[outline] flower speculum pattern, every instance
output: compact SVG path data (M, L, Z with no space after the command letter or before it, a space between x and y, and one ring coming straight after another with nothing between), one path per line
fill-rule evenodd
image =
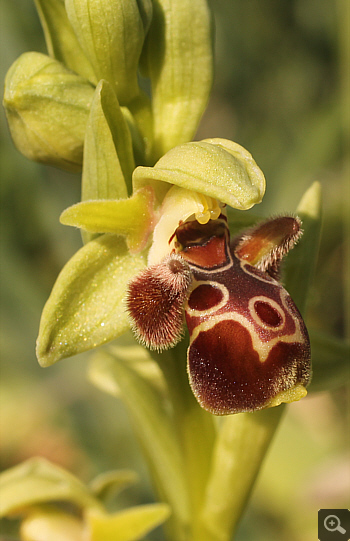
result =
M281 259L301 236L301 223L298 217L282 216L268 220L242 233L231 242L226 216L220 211L220 215L201 223L193 216L180 223L169 240L172 252L159 263L152 265L142 272L128 285L127 306L136 335L143 344L152 349L162 350L175 345L181 338L185 319L190 338L187 360L189 380L193 393L201 406L215 415L222 415L253 411L300 399L307 394L306 388L311 376L309 337L303 320L291 297L278 280Z

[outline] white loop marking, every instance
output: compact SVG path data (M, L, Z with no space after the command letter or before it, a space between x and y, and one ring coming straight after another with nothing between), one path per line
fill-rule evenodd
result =
M256 324L265 329L270 330L277 331L282 329L285 324L285 313L278 304L273 300L268 297L264 296L255 296L250 299L248 305L249 310L252 318ZM280 325L276 326L270 325L261 320L261 319L256 312L254 304L257 302L262 302L270 306L277 311L282 321Z
M223 296L222 300L217 304L210 308L203 310L198 310L190 308L187 300L186 306L186 310L191 317L202 317L205 311L205 315L209 315L214 313L224 306L229 300L229 292L227 288L222 284L215 281L203 280L205 281L196 281L196 279L193 283L194 288L191 288L191 294L198 286L203 285L208 285L215 288L220 290Z

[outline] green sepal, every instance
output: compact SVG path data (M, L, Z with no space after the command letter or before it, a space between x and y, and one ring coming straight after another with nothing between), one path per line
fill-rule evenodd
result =
M107 0L66 0L66 8L68 17L82 48L92 65L97 80L105 79L111 83L116 92L120 105L126 105L139 94L137 74L139 60L145 37L145 29L144 24L148 25L148 19L151 15L152 4L150 0L143 0L141 14L136 0L121 0L114 2Z
M94 496L103 501L107 499L112 495L118 494L121 491L128 486L134 484L138 480L138 476L134 471L128 470L114 470L101 473L89 483L89 488L94 495Z
M49 55L61 62L68 68L92 82L96 84L97 80L90 62L81 48L73 29L68 19L64 4L64 0L34 0L44 32L47 47Z
M131 177L135 166L130 131L124 117L113 89L107 81L101 80L97 86L92 103L85 136L82 187L82 200L99 199L115 199L126 198L131 191Z
M168 505L160 503L158 504L151 504L134 507L113 514L87 513L86 518L88 524L89 538L94 541L137 541L142 538L152 530L164 522L170 516L170 509Z
M222 139L210 139L197 142L189 142L174 148L168 152L152 167L137 167L133 174L134 190L146 184L151 184L157 193L161 191L163 196L165 190L164 183L170 183L212 197L237 209L244 210L249 209L254 205L261 202L265 189L265 179L263 174L248 151L239 145L228 140Z
M143 254L131 256L127 249L124 239L115 235L104 235L90 242L78 251L65 266L58 277L50 296L43 310L37 342L37 356L41 366L46 367L63 358L94 348L119 336L129 328L128 320L123 301L128 281L132 279L134 275L145 267L145 258Z
M191 140L195 133L207 103L212 83L213 71L212 36L212 19L207 0L153 0L154 10L152 22L147 36L141 60L141 67L146 76L150 77L152 89L152 106L154 122L154 135L155 143L153 151L155 161L173 147Z
M81 508L91 508L99 510L103 509L99 502L85 486L74 476L65 470L43 458L39 457L30 459L17 466L4 471L0 476L0 516L5 516L16 512L22 509L50 501L64 501L73 503L77 505Z
M154 221L153 203L154 203L153 191L151 187L146 187L136 192L128 199L87 201L76 204L66 209L61 215L60 220L62 224L78 227L86 231L93 233L111 233L126 236L127 244L131 253L136 253L145 248L149 236L153 229Z
M137 436L141 444L160 497L169 504L172 510L172 515L169 520L169 525L174 533L174 539L184 539L183 532L190 520L188 495L182 457L173 420L171 416L171 411L163 393L152 379L143 377L129 361L127 347L123 356L122 350L113 348L111 353L104 352L96 353L89 365L89 379L99 388L121 399L127 408L135 428Z
M71 72L57 61L43 54L31 52L21 55L7 73L5 84L4 104L11 134L14 142L19 151L30 159L77 172L81 170L83 155L83 146L86 126L91 102L94 92L94 88L86 79Z

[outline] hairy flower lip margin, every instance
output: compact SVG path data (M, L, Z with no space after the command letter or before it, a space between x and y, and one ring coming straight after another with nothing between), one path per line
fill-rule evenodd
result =
M197 400L204 409L216 415L225 415L259 410L298 400L306 395L306 388L311 376L311 361L310 342L305 324L293 300L278 279L282 257L293 247L300 237L301 220L287 215L258 223L246 236L244 231L231 241L226 217L222 214L211 221L209 213L206 223L201 223L194 219L181 222L175 230L167 247L171 253L148 267L129 282L126 302L134 333L142 344L159 351L174 347L183 334L183 310L190 338L188 353L188 370L190 385ZM174 186L165 199L163 219L168 219L166 209L177 211L176 198L171 192L175 189L181 201L183 189ZM162 219L158 224L162 233L164 228ZM245 249L241 258L237 246ZM265 271L259 268L265 259ZM194 202L189 198L192 212Z

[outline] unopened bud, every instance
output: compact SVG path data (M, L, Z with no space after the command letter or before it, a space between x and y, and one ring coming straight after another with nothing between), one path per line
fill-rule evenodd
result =
M27 157L32 160L56 166L71 171L80 171L82 164L84 136L91 102L94 92L94 88L87 80L65 68L60 62L40 53L31 52L21 55L8 72L5 83L4 104L11 134L15 144L19 151Z

